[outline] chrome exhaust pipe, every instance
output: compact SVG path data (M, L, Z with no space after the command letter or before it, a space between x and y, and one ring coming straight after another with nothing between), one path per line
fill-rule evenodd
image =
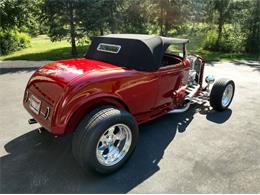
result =
M37 123L37 121L33 118L31 119L29 119L28 122L30 125L33 124Z
M191 102L188 102L185 107L178 109L174 109L168 112L168 114L178 113L182 113L187 111L189 108L191 104Z

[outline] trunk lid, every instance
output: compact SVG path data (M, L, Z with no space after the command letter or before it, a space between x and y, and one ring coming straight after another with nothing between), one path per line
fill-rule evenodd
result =
M118 68L120 67L116 66L106 63L98 61L82 58L81 59L77 59L63 60L50 63L38 69L35 75L33 76L45 76L56 80L62 83L68 83L79 76L87 73L91 71L99 71L107 69L113 69Z
M47 102L53 105L62 95L71 81L88 73L94 71L101 71L108 70L108 71L120 68L121 67L116 66L106 63L88 59L82 58L80 59L75 59L63 60L50 63L39 68L33 75L28 83L27 88L28 90L37 95L44 98Z

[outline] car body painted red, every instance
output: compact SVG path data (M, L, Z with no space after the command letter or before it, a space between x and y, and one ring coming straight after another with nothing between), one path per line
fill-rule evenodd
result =
M107 63L90 59L83 58L77 59L64 60L50 63L38 69L32 76L27 85L24 96L24 106L33 117L37 121L45 128L52 133L59 135L73 131L83 116L92 109L101 105L111 105L128 111L134 116L138 124L140 124L161 116L181 104L184 99L185 91L183 87L187 84L187 80L190 67L190 61L184 58L180 63L162 67L156 71L139 71L132 69L117 66ZM41 103L40 110L36 111L32 108L31 101L32 97L38 99Z
M215 111L225 111L229 106L233 98L235 88L235 84L232 80L223 78L216 81L213 75L208 75L205 79L206 86L202 87L205 61L200 56L194 55L186 56L186 45L190 41L186 39L172 38L153 35L125 34L113 34L102 36L94 37L84 58L64 60L50 63L38 69L30 79L25 90L23 105L34 118L27 121L31 124L38 122L52 134L61 135L75 131L72 141L72 152L75 159L85 170L90 170L104 174L112 173L120 168L125 163L132 153L137 143L139 131L138 125L159 117L165 114L181 113L187 111L192 103L209 103ZM175 46L181 46L181 54L179 50Z

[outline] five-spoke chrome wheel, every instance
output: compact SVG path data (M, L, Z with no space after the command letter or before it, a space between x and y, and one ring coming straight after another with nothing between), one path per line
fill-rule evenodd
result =
M123 124L115 124L107 129L100 138L97 144L96 151L96 156L99 163L105 166L112 166L116 164L125 157L131 145L132 139L132 134L130 129L127 125Z
M232 100L234 89L232 84L229 84L227 85L222 97L222 103L223 107L227 107L225 106L229 105L230 101Z
M138 126L135 120L131 114L124 110L122 110L109 106L102 106L95 109L86 115L82 120L77 128L73 138L72 147L73 154L75 158L84 169L85 170L89 170L104 174L108 174L114 172L124 165L130 157L134 150L137 143L138 137Z

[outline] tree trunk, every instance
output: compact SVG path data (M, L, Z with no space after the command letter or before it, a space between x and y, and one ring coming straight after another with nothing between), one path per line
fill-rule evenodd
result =
M112 15L111 26L111 32L112 34L116 33L116 29L114 17Z
M75 57L76 57L78 53L77 54L76 40L76 39L73 33L71 33L71 47L72 45L71 50L71 54Z
M70 19L70 29L71 45L71 52L72 56L76 57L78 53L77 54L76 39L76 34L75 30L74 15L75 15L74 12L75 11L72 6L71 3L72 2L68 2L70 3L69 9Z
M166 11L165 18L165 23L164 36L166 36L167 38L168 34L168 33L170 29L170 25L169 21L168 21L170 17L169 18L169 13L170 12Z
M221 12L220 14L218 24L218 36L217 40L216 45L219 51L221 47L220 48L220 43L222 38L222 34L224 22L223 14Z
M112 34L116 33L116 24L114 11L111 6L110 11L110 20L111 32Z
M100 35L103 36L104 35L104 31L103 28L100 28Z
M160 35L163 36L163 9L161 6L160 11Z

